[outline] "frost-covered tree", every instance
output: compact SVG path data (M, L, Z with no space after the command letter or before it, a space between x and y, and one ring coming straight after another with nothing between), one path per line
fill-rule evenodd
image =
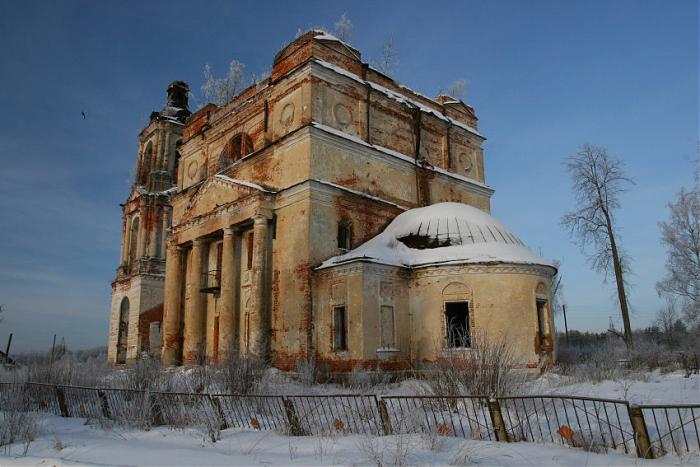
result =
M461 100L463 99L466 91L467 81L463 79L460 79L455 81L449 86L447 91L448 95L456 99Z
M226 104L245 88L245 76L244 71L245 65L237 60L232 60L230 64L227 76L220 78L214 77L211 65L205 64L204 71L205 82L202 86L201 89L207 100L221 107Z
M662 231L661 242L667 246L666 277L657 283L657 291L661 294L673 296L681 300L684 315L689 323L695 323L700 317L700 187L696 186L692 191L687 192L682 189L677 195L676 200L668 205L670 212L670 220L658 223Z
M577 240L584 252L590 246L589 260L596 271L605 273L606 277L613 275L616 282L618 299L624 326L624 338L628 348L633 347L633 342L626 289L625 273L629 272L628 259L619 245L619 234L615 221L615 213L620 207L620 196L632 182L624 173L622 161L611 158L605 148L588 144L584 144L577 153L566 159L566 167L570 175L576 199L576 209L562 216L561 223Z
M335 28L335 36L339 39L344 42L350 43L352 39L353 27L351 20L347 17L347 13L343 13L336 23L334 24Z
M399 61L393 37L389 37L386 42L382 45L380 58L375 65L378 70L385 74L390 74L396 71Z
M673 298L668 298L665 305L658 309L654 323L664 334L670 334L672 331L675 324L679 317L676 302Z

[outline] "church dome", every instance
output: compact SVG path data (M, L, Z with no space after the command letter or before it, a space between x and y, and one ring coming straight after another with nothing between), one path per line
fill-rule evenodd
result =
M384 264L407 267L421 267L445 264L480 264L499 263L540 265L555 268L552 263L536 255L511 231L503 224L489 214L474 207L462 203L446 202L406 211L395 218L384 231L357 248L345 254L331 258L322 264L321 269L352 261L363 260Z

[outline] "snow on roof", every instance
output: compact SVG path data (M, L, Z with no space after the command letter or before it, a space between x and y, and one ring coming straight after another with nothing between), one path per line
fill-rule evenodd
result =
M331 182L323 180L317 179L311 179L319 183L339 189L343 191L369 199L391 205L396 207L405 211L409 209L408 208L393 202L384 199L376 196L370 195L364 192L356 190Z
M314 62L324 67L358 82L369 86L373 89L402 104L418 108L422 111L461 128L475 135L485 139L485 137L476 129L472 127L447 116L441 112L425 105L420 102L405 95L398 93L376 83L364 80L359 76L349 71L323 60L315 59ZM400 87L415 94L420 95L419 93L401 84ZM421 95L427 99L433 100Z
M318 269L322 269L349 262L362 260L396 266L414 268L434 265L455 264L503 263L539 265L555 268L552 263L536 255L513 233L504 225L489 214L474 207L462 203L446 202L425 207L412 209L399 215L388 225L384 231L357 248L343 255L336 256L325 261Z
M270 193L276 193L273 191L267 190L261 186L245 180L238 179L234 179L225 175L220 174L216 174L215 177L232 183L240 185L249 187L263 192Z
M312 120L311 125L324 131L373 149L377 150L391 156L405 161L415 165L416 159L401 153L379 145L371 144L355 136L329 126L313 121ZM474 179L437 167L431 166L425 166L424 168L453 178L458 179L487 190L494 191L491 187Z

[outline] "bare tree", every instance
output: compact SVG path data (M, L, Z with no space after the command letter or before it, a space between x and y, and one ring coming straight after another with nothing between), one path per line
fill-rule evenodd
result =
M453 82L448 88L447 93L452 97L459 100L463 100L466 91L467 81L463 79L460 79Z
M347 17L347 13L343 13L337 22L334 24L335 28L335 34L341 41L349 43L352 39L353 27L351 20Z
M219 106L225 105L239 93L243 90L245 81L244 71L245 65L237 60L232 60L229 67L228 75L222 78L214 78L211 66L206 63L204 70L205 83L202 85L201 89L207 100Z
M389 74L395 71L399 62L397 50L396 51L393 37L389 37L386 42L382 45L380 58L378 62L375 63L378 70L385 74Z
M675 300L673 298L669 298L666 302L666 304L657 310L656 318L654 324L658 327L660 331L666 335L669 335L672 331L679 317Z
M682 189L678 194L675 202L668 204L671 215L668 221L659 223L662 233L661 241L667 246L666 273L665 278L657 283L657 290L660 294L664 294L676 297L681 300L684 314L688 322L692 323L700 319L700 186L688 192Z
M619 236L615 222L615 212L620 206L619 197L632 182L623 172L622 161L611 158L605 148L584 143L578 153L566 159L566 167L571 177L576 198L576 209L564 215L561 220L563 226L577 238L582 250L592 246L592 251L589 255L589 260L596 271L603 272L607 277L613 274L616 282L618 299L623 320L626 344L628 348L634 347L629 316L629 310L626 292L625 274L629 271L627 258L619 245Z

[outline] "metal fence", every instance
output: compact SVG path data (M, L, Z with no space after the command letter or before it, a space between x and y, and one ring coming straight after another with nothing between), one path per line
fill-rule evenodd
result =
M592 449L605 449L610 448L628 453L635 451L635 436L630 419L627 401L566 396L522 396L498 398L509 439L536 442L548 442Z
M700 405L643 405L638 407L643 413L644 419L647 423L647 427L650 443L650 447L655 457L661 456L667 453L673 453L682 454L700 449L700 432L698 428L700 424Z
M0 411L16 409L38 411L68 417L119 421L142 427L165 425L177 428L203 426L214 431L233 427L258 430L273 430L290 435L318 435L343 434L386 435L408 433L426 433L476 439L552 443L598 451L611 449L647 458L659 457L671 452L679 455L700 450L700 405L634 405L622 400L550 395L489 398L482 396L386 396L346 394L280 396L276 395L210 394L155 392L138 390L94 388L38 383L0 383ZM23 405L16 405L19 396Z

